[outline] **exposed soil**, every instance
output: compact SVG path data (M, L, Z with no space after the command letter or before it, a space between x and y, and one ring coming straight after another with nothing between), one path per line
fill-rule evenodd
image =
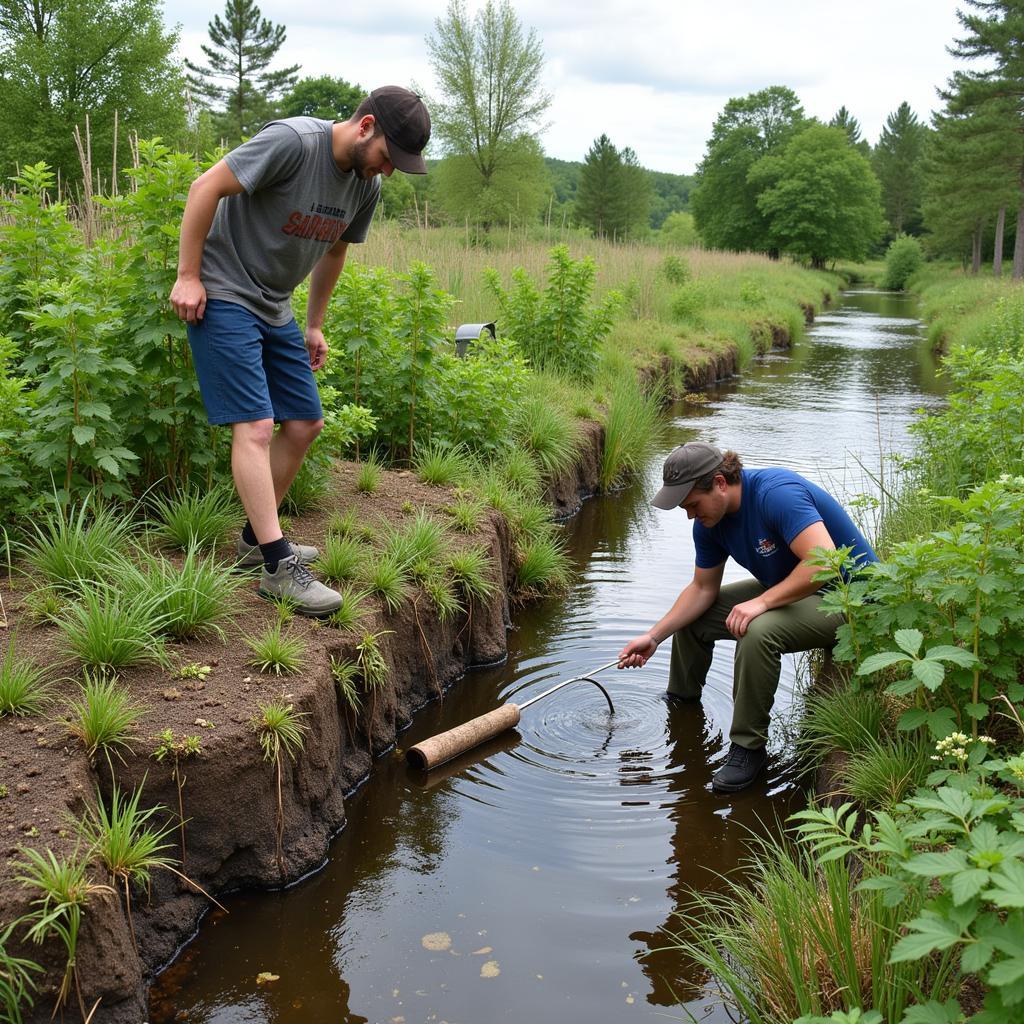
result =
M160 823L177 825L178 791L169 762L154 759L158 733L170 728L176 738L200 736L201 752L182 763L185 828L184 874L211 895L246 886L274 887L296 879L323 864L330 838L346 823L344 797L369 773L373 759L391 750L417 709L437 697L467 670L504 659L514 552L508 524L492 511L479 531L464 542L486 546L493 568L495 594L448 623L440 622L425 594L408 600L392 615L379 606L360 628L380 635L390 680L358 721L342 704L330 671L332 658L355 660L360 637L296 616L288 628L307 643L303 670L289 677L261 674L250 664L251 652L242 640L274 622L275 608L257 597L255 580L239 594L239 614L226 629L226 638L171 646L172 670L153 666L126 670L121 677L144 709L131 750L112 763L117 784L126 793L145 783L144 805L161 807ZM46 716L0 719L0 884L3 924L29 913L33 894L15 881L25 846L70 855L77 845L71 824L95 804L97 790L109 805L114 780L106 760L91 766L80 743L58 719L77 688L78 667L54 626L31 624L25 604L31 581L18 576L0 581L0 644L14 633L17 651L46 666L56 683L54 711ZM94 1024L137 1024L145 1019L146 979L168 962L192 934L211 901L172 872L156 871L149 896L133 891L130 926L123 893L104 888L94 894L83 917L77 961L82 1003L87 1010L98 1002ZM384 472L379 489L369 496L355 490L355 466L338 466L331 499L317 513L293 518L289 538L322 547L331 515L355 507L361 521L402 523L422 507L442 518L452 493L421 484L410 472ZM252 724L259 705L281 696L304 714L305 743L295 764L285 758L283 774L283 875L276 854L277 791L274 766L265 760ZM579 464L545 492L556 518L572 515L597 487L604 430L597 424L586 424ZM23 944L8 951L37 961L46 968L28 1022L49 1020L67 957L62 945L52 940L40 947ZM684 391L698 388L736 372L735 355L694 349L679 382ZM211 667L205 678L180 678L177 671L188 665ZM667 362L649 370L651 380L680 370ZM181 856L178 827L168 835L171 856ZM68 1019L78 1017L73 994ZM94 882L108 883L97 867Z

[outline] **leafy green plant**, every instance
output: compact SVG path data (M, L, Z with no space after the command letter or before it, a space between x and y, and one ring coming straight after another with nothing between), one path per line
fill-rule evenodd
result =
M557 246L550 251L546 285L543 295L521 267L513 270L511 290L504 289L496 270L485 270L485 282L497 301L504 330L535 369L552 369L572 379L590 380L596 367L598 346L608 333L621 300L617 293L612 293L598 306L590 306L597 266L590 257L574 261L566 246Z
M991 757L988 738L975 740L961 732L941 740L933 757L941 765L928 777L928 785L889 813L876 810L863 824L852 806L812 809L795 815L801 840L819 860L855 862L862 876L854 892L879 895L901 913L888 959L891 971L930 968L936 981L920 990L930 996L926 1003L928 1014L906 1019L956 1024L963 1018L956 1001L940 1001L957 993L967 976L976 975L985 994L983 1008L969 1018L972 1024L994 1024L1016 1018L1024 997L1020 968L1020 951L1024 946L1024 844L1020 839L1019 821L1023 810L1024 759Z
M920 991L941 990L945 974L927 962L892 965L889 960L898 938L898 924L914 903L893 904L872 888L856 888L848 859L818 855L804 846L769 838L755 841L742 880L725 878L719 891L695 892L678 916L680 931L670 936L672 948L692 959L714 976L735 1013L753 1024L782 1024L803 1016L822 1016L860 1002L880 1011L887 1021L901 1021L904 1009L916 1002Z
M174 736L173 730L167 728L158 735L158 743L152 755L159 763L169 759L172 765L171 778L176 786L177 792L181 858L183 870L186 862L186 820L184 815L183 792L187 779L182 767L182 762L190 758L198 757L202 750L200 737L193 735L185 735L179 739Z
M284 826L283 787L283 758L286 754L294 763L299 752L303 749L306 727L300 720L309 713L297 711L292 704L285 703L284 699L277 699L266 704L258 704L259 713L252 721L252 727L257 734L264 758L275 766L277 809L276 832L276 858L281 878L286 876L286 868L283 848Z
M15 957L10 951L13 941L13 931L24 923L21 919L10 922L0 930L0 1015L7 1024L23 1024L22 1008L30 1008L35 1004L31 994L37 989L32 974L42 973L43 969L39 964L26 958Z
M130 797L123 797L115 781L109 807L105 803L101 792L97 791L96 808L88 808L78 825L79 834L106 867L114 887L121 885L124 897L126 913L133 942L137 946L131 909L131 884L137 884L148 887L153 869L169 867L173 861L162 853L170 847L164 840L174 826L156 830L149 826L150 819L162 809L157 806L139 809L143 786L139 786Z
M910 279L924 263L924 253L919 240L914 237L901 234L890 243L885 256L885 271L883 287L892 290L903 290Z
M371 697L371 704L367 720L366 733L370 747L373 745L373 729L376 716L377 692L386 686L389 675L388 665L380 645L381 637L388 635L390 631L375 632L364 632L360 641L356 646L358 666L364 689Z
M4 659L0 663L0 718L8 714L19 716L37 714L44 710L51 701L51 685L46 681L44 669L27 658L15 654L15 635L11 634Z
M294 673L301 669L306 652L306 645L301 636L289 636L284 633L284 625L279 616L274 623L258 636L246 636L242 638L247 647L253 652L253 656L248 663L263 673L273 673L277 675Z
M142 715L143 709L134 703L131 693L127 688L118 684L114 678L101 673L91 674L87 669L79 700L70 702L67 715L61 722L83 743L90 762L95 764L98 753L103 752L109 761L111 752L118 754L121 749L131 750L131 740L133 727Z
M213 550L240 529L242 514L232 489L223 484L210 489L192 487L172 496L155 496L150 499L150 508L157 521L152 533L159 543L185 551L198 547Z
M91 882L88 872L88 857L81 857L77 850L67 857L59 858L49 849L43 852L30 848L22 848L20 852L23 859L15 862L16 880L25 887L39 894L32 902L34 909L29 916L30 926L26 934L29 940L39 944L55 936L62 942L66 955L65 968L58 991L54 1014L67 1004L73 983L83 1020L88 1019L79 984L77 961L78 942L83 914L94 896L112 892L111 887Z

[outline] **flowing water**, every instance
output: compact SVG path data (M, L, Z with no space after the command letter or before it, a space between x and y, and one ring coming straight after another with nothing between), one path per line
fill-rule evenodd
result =
M702 706L667 704L663 698L669 648L667 643L644 669L602 674L616 707L612 716L596 687L579 682L526 710L519 729L428 775L409 769L397 755L380 760L367 783L347 800L348 825L333 843L325 870L286 892L237 894L226 901L230 914L211 914L177 963L161 976L151 998L151 1024L175 1020L221 1024L315 1024L527 1021L608 1024L682 1019L681 1000L697 1019L724 1024L728 1017L696 970L664 947L693 891L711 888L743 858L745 836L797 808L802 798L788 757L800 672L788 658L776 703L768 777L749 791L724 799L709 790L731 716L731 644L719 644ZM846 501L863 492L878 493L880 453L909 450L906 428L916 409L941 403L941 390L910 299L882 293L848 291L791 352L768 355L735 380L709 391L707 403L674 407L663 447L629 491L590 501L564 531L581 576L569 594L518 612L504 667L469 674L399 738L402 748L520 695L518 700L614 659L621 646L663 615L692 573L692 545L684 512L655 512L646 502L659 484L662 455L676 444L695 437L738 450L748 467L785 465L825 485ZM280 976L271 984L256 984L261 971ZM730 563L726 581L744 574Z

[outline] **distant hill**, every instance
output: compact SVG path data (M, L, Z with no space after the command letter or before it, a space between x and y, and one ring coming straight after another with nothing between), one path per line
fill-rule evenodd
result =
M679 175L647 170L652 186L652 194L650 224L652 229L659 229L666 218L671 212L688 210L689 195L695 183L695 177L691 175ZM567 161L545 156L545 162L553 181L556 201L559 205L571 203L575 198L583 163L578 161Z

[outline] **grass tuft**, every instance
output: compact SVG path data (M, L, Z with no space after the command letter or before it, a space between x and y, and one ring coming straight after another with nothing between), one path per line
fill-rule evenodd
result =
M79 701L70 703L67 717L61 721L84 745L90 762L95 763L98 753L102 751L109 758L111 752L118 753L122 749L131 750L131 735L133 727L142 715L143 709L134 703L132 696L126 687L119 685L114 678L98 674L90 674L87 670Z
M516 588L520 599L529 599L550 593L564 592L569 586L572 576L572 566L562 544L556 538L543 537L526 543L520 553L520 561L516 574Z
M44 679L44 669L29 659L17 655L14 648L15 638L13 633L9 640L7 650L0 665L0 718L5 715L26 716L42 712L51 702L51 685Z
M368 555L365 545L353 536L328 534L322 552L317 560L316 567L326 582L343 583L350 582L358 577L361 568Z
M424 446L417 446L413 463L413 467L420 481L432 486L450 486L464 483L472 474L472 458L465 445L447 446L434 442Z
M295 673L301 669L306 652L306 642L299 636L289 636L284 633L284 623L279 615L273 624L258 636L246 636L242 639L252 652L253 656L248 663L262 673L272 673L278 675Z
M224 542L241 529L243 514L232 489L224 485L204 491L198 488L188 489L174 496L151 498L150 505L151 512L158 522L151 532L161 545L186 551L194 547L213 549Z

